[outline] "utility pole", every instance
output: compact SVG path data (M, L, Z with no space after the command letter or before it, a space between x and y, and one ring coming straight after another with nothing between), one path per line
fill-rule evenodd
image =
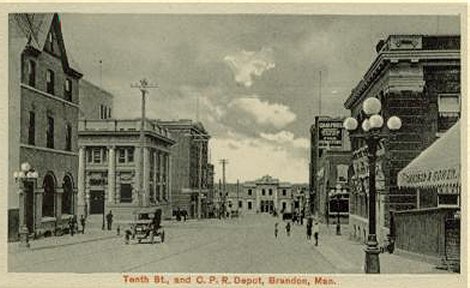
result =
M140 90L142 99L141 100L141 112L140 135L140 141L139 139L140 147L140 160L136 169L140 170L139 177L138 197L139 207L142 207L144 204L143 198L145 194L143 181L144 177L143 176L145 172L144 169L144 156L145 138L144 133L146 117L145 114L145 109L146 101L145 97L148 92L148 89L155 88L159 87L156 85L150 85L145 78L141 80L140 79L139 83L131 84L131 88L136 88Z
M237 217L239 217L240 199L239 201L239 179L237 179Z
M317 116L321 116L322 112L322 72L320 69L319 74L319 115Z
M226 186L225 167L228 163L228 160L226 159L222 159L218 161L222 164L223 174L223 199L223 209L225 213L225 209L226 191Z

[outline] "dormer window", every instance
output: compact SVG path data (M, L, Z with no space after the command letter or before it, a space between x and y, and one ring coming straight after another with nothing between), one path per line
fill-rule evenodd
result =
M47 46L50 52L54 52L54 37L52 32L51 31L48 35L47 40Z
M72 101L72 83L70 79L66 79L64 85L64 92L66 100L71 101Z
M47 70L46 75L46 92L50 94L54 95L54 72L51 70Z
M35 87L36 71L36 64L33 60L29 60L27 66L27 72L28 76L27 77L28 85L32 87Z

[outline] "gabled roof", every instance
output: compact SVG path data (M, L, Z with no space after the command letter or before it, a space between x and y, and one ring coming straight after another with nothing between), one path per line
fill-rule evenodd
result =
M39 51L43 51L50 30L54 21L58 21L59 22L57 34L57 38L63 57L63 64L66 71L74 74L78 77L82 77L82 74L71 66L68 59L62 34L60 23L60 16L56 13L22 13L20 14L13 14L9 22L9 25L16 25L17 30L15 37L17 41L21 38L31 47Z

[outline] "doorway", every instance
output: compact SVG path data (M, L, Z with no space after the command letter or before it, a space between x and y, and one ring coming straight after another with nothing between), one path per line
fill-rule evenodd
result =
M90 214L103 214L104 212L104 190L94 190L90 191Z

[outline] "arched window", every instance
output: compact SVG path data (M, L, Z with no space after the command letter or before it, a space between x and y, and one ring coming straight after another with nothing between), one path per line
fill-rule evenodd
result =
M44 194L43 192L42 214L43 217L55 217L54 211L55 209L55 188L56 190L55 183L55 179L53 175L51 174L47 174L44 179L43 184Z
M62 213L67 214L73 214L73 183L71 177L68 175L64 177L63 182L63 186L62 205Z

